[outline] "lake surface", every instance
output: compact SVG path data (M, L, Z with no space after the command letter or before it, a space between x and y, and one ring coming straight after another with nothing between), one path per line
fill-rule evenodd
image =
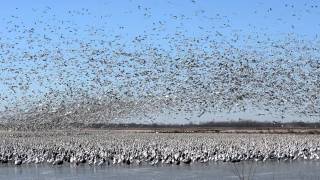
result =
M47 179L51 180L60 179L74 180L101 179L137 180L150 179L227 179L239 179L239 176L252 177L252 176L248 174L253 174L253 179L320 179L320 161L302 161L284 162L271 161L267 162L243 162L234 164L230 163L213 163L203 164L181 165L180 166L174 165L144 166L104 166L100 167L82 166L74 166L66 165L56 166L36 164L17 166L0 164L0 179L17 179L36 180Z

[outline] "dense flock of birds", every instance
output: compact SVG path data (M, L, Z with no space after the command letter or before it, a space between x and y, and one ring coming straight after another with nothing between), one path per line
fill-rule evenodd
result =
M87 8L68 10L64 15L56 14L52 7L41 9L32 9L33 19L20 16L18 7L12 16L0 19L5 26L0 27L0 128L32 130L63 129L81 125L135 122L138 119L143 119L152 124L160 114L184 115L201 118L204 114L248 112L252 109L279 116L283 119L292 115L300 120L311 119L320 120L320 39L316 34L314 38L306 38L290 32L280 37L271 37L262 30L251 32L233 29L232 21L222 14L217 13L213 16L196 6L199 1L191 0L196 12L183 14L176 12L154 17L152 9L142 4L137 4L133 16L131 10L126 11L126 17L142 15L143 23L148 24L145 30L110 22L110 14L98 16ZM303 135L249 134L178 134L120 133L113 131L94 131L20 132L0 131L0 163L12 163L16 165L32 163L46 163L57 165L69 163L73 165L87 164L91 165L142 164L182 164L216 162L237 162L247 160L263 161L270 160L319 160L320 141L317 135ZM301 12L297 13L293 4L283 4L292 13L292 17L298 19L302 16ZM318 5L310 3L304 6L306 13L318 12ZM209 22L190 28L190 23L193 18ZM269 8L264 11L265 16L273 13L274 9ZM296 29L293 23L290 28Z
M318 161L320 153L320 142L317 135L287 135L271 134L267 135L263 134L250 135L244 134L166 134L144 133L128 133L119 132L105 133L92 132L81 132L65 133L61 132L41 133L1 133L0 152L0 163L11 163L17 165L35 163L58 165L64 164L77 165L86 164L94 166L123 165L148 165L173 164L177 165L195 163L226 162L236 163L242 161L280 161L311 160Z
M289 33L282 38L273 38L258 33L244 34L234 31L231 36L225 36L223 32L232 31L232 25L228 24L228 18L217 13L215 17L208 17L203 9L195 11L194 16L222 23L219 29L213 27L207 28L199 26L197 35L193 35L183 26L191 14L171 14L167 20L156 19L146 31L133 35L125 35L124 31L129 27L122 26L110 30L108 22L109 15L97 17L86 8L68 11L65 19L59 18L49 6L44 9L32 9L36 19L26 23L22 16L15 15L1 19L6 23L0 38L0 107L2 123L25 125L29 124L33 125L46 124L46 128L58 127L62 128L74 123L102 123L119 122L123 123L122 119L135 118L144 118L153 123L154 114L166 112L172 113L195 114L200 117L205 113L244 111L253 107L269 113L279 113L283 119L291 113L301 118L314 117L319 120L320 108L320 40L317 36L311 40L304 39L294 34ZM99 24L84 25L67 19L70 17L99 19ZM152 10L139 4L137 10L145 19L152 18ZM171 33L165 30L172 22L180 22ZM294 9L293 5L285 4L285 7ZM319 9L317 5L312 5L312 10ZM272 13L271 7L266 13ZM192 1L195 6L198 2Z

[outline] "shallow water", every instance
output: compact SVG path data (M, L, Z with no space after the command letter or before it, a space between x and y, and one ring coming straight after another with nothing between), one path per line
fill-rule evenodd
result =
M60 166L40 165L34 165L34 164L18 166L8 165L0 165L0 179L23 179L34 180L47 179L51 180L58 179L77 179L81 180L92 179L117 179L121 180L160 179L231 179L239 179L239 175L248 177L250 171L253 172L253 179L320 179L320 161L273 162L269 161L264 163L260 162L248 162L232 164L233 163L220 163L198 164L187 165L147 166L104 166L100 167L80 166L75 167L75 166L64 165Z

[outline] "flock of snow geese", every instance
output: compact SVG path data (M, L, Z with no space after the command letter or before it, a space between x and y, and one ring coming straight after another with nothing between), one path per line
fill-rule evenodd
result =
M31 10L36 19L26 21L19 14L0 19L5 25L0 29L0 127L29 130L65 129L77 124L100 124L134 122L135 117L145 119L149 123L153 123L158 115L162 113L193 115L200 117L206 113L216 113L245 112L252 107L270 114L279 114L283 119L292 114L302 121L310 117L320 121L320 40L316 35L313 39L304 38L293 33L289 33L281 38L273 38L259 32L246 34L232 30L232 25L225 16L218 14L209 18L204 10L195 11L194 16L222 24L217 28L195 27L199 33L195 35L191 32L196 29L183 29L184 23L190 19L190 14L171 14L165 19L155 19L146 31L126 35L127 26L109 27L108 16L96 16L85 8L67 11L66 20L55 14L51 7ZM189 164L193 162L207 163L211 161L238 162L244 160L264 161L269 160L292 160L299 159L318 160L320 144L318 136L308 135L280 135L198 134L159 134L100 132L44 132L2 132L0 134L0 162L19 165L27 163L72 164L108 165L113 164ZM139 5L136 10L148 21L153 20L152 9ZM86 25L67 19L71 17L98 19L100 23ZM166 27L178 20L177 27L172 31L166 31ZM318 5L311 5L307 12L318 11ZM295 9L293 5L285 4L286 8ZM265 13L273 13L272 7ZM190 1L196 6L197 1ZM223 34L232 31L231 35Z
M259 134L252 135L242 134L168 134L117 132L103 133L95 131L96 132L45 132L29 133L23 132L1 133L0 152L0 163L11 163L17 165L34 163L38 163L55 165L67 164L74 165L86 164L93 165L123 165L121 164L134 165L187 164L194 163L227 162L234 163L247 160L256 161L270 161L319 160L320 141L317 135Z
M155 20L149 30L131 37L121 34L127 27L120 26L112 31L108 25L108 16L95 17L87 8L67 12L66 20L59 18L49 6L43 9L32 9L36 19L26 23L21 16L15 15L1 19L7 24L2 29L0 40L0 107L2 123L22 127L36 126L40 124L47 128L63 128L75 123L124 123L123 119L145 118L148 123L153 122L157 115L163 112L201 116L205 113L227 112L246 112L248 108L255 108L271 114L276 112L283 119L288 115L294 115L299 120L310 117L319 120L320 100L320 41L318 37L308 40L290 33L281 39L275 40L257 32L249 35L238 34L236 30L231 36L224 36L223 32L213 28L198 28L202 33L194 37L182 30L184 22L188 19L187 15L171 15L168 21ZM88 18L99 18L100 25L84 25L68 20L68 17ZM227 24L228 18L217 13L211 20L224 24L225 31L232 30L232 26ZM163 30L170 21L182 21L172 33ZM138 4L138 9L145 18L152 18L151 10ZM203 10L194 14L202 18L208 18ZM295 6L284 4L289 9ZM312 11L319 8L312 5ZM196 5L196 1L190 2Z

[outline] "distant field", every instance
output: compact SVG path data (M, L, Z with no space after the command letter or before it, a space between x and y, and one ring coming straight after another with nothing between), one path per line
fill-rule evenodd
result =
M242 127L238 128L232 127L184 127L180 128L176 127L157 127L153 128L141 127L125 127L127 128L121 127L109 127L111 128L106 128L103 130L118 131L128 132L145 133L237 133L260 134L320 134L320 128L274 128L276 127L250 128L246 127L246 128ZM85 128L81 130L84 130L95 131L100 129L90 128Z
M303 122L289 122L285 123L277 122L268 122L246 121L232 121L228 122L209 122L201 124L186 124L182 125L176 124L133 124L135 123L127 124L98 124L100 123L92 124L70 123L68 124L58 125L51 123L50 124L46 123L23 123L25 124L20 123L0 124L0 129L6 131L31 131L35 130L40 131L45 131L52 130L50 131L61 130L105 130L134 132L157 133L253 133L257 134L261 133L266 134L320 134L320 123L316 122L311 123Z
M235 121L223 122L225 121L217 122L209 122L201 124L193 124L177 125L173 124L169 125L153 124L97 124L90 124L81 129L89 129L93 130L100 129L112 130L121 131L140 132L159 133L250 133L261 134L259 133L268 134L320 134L320 123L294 122L281 123L279 122L268 122L248 121L245 120L241 121Z

